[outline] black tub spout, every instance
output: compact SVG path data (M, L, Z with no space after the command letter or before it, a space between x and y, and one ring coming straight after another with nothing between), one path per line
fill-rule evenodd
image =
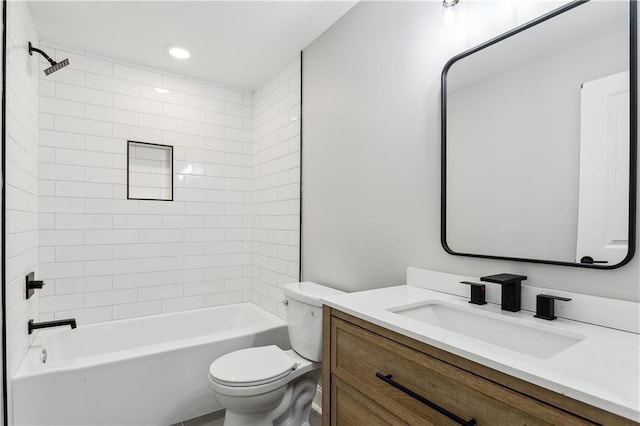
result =
M76 327L76 322L75 318L70 318L72 319L68 319L40 322L36 323L33 319L30 319L28 323L28 334L32 334L33 330L37 329L54 327L63 326L69 326L73 329L77 328Z

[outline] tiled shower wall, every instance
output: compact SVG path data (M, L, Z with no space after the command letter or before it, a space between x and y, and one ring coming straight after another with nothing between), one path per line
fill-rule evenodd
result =
M40 80L40 277L48 282L40 297L40 319L74 317L84 323L156 314L250 300L249 264L250 260L249 202L252 189L251 156L251 126L252 94L248 91L225 88L78 52L47 45L48 53L58 59L69 57L70 66ZM126 199L126 154L127 140L165 144L174 146L174 201L142 201ZM156 88L166 89L170 93L159 93Z
M301 90L300 57L297 57L275 76L254 92L252 161L255 190L253 194L251 260L252 301L284 318L283 295L281 289L282 284L297 282L299 277L300 169L300 110Z
M7 3L7 66L6 159L6 252L6 286L4 290L6 295L7 359L7 375L12 376L31 343L31 338L27 333L27 323L29 318L38 318L38 296L25 300L25 275L32 270L37 272L38 258L38 84L39 77L38 60L28 55L28 40L39 40L25 1L13 1ZM8 402L9 422L11 425L11 382L9 379Z
M282 316L280 284L297 280L299 203L299 61L294 61L256 92L255 107L251 92L188 79L50 45L46 49L54 58L69 58L71 66L40 80L40 278L48 283L40 295L40 319L73 317L84 323L148 315L250 300ZM126 200L126 140L165 144L174 146L174 202ZM156 88L168 89L170 93L159 93Z

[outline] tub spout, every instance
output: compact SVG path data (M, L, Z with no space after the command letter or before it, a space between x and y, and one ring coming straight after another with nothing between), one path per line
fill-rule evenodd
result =
M32 334L33 330L37 329L54 327L63 326L69 326L73 329L77 328L76 327L76 322L75 318L70 318L72 319L67 319L51 321L46 321L37 323L32 319L29 320L28 325L28 334Z

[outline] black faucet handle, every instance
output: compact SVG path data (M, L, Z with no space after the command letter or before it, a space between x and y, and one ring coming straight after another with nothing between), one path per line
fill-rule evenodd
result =
M570 298L544 294L538 294L536 297L536 313L535 317L547 320L553 320L557 318L554 311L555 304L555 300L566 301L570 301Z
M471 286L471 292L470 299L469 303L480 305L487 304L486 299L486 285L469 281L462 281L459 283L469 285Z
M25 276L25 295L28 300L34 293L34 289L42 289L45 284L44 281L39 280L35 280L35 276L34 272L31 272Z

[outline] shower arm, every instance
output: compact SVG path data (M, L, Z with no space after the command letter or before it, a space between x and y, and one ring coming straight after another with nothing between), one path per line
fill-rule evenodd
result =
M29 53L31 56L33 51L34 51L42 55L52 66L57 64L58 63L51 58L43 51L37 48L33 47L31 42L29 42Z

